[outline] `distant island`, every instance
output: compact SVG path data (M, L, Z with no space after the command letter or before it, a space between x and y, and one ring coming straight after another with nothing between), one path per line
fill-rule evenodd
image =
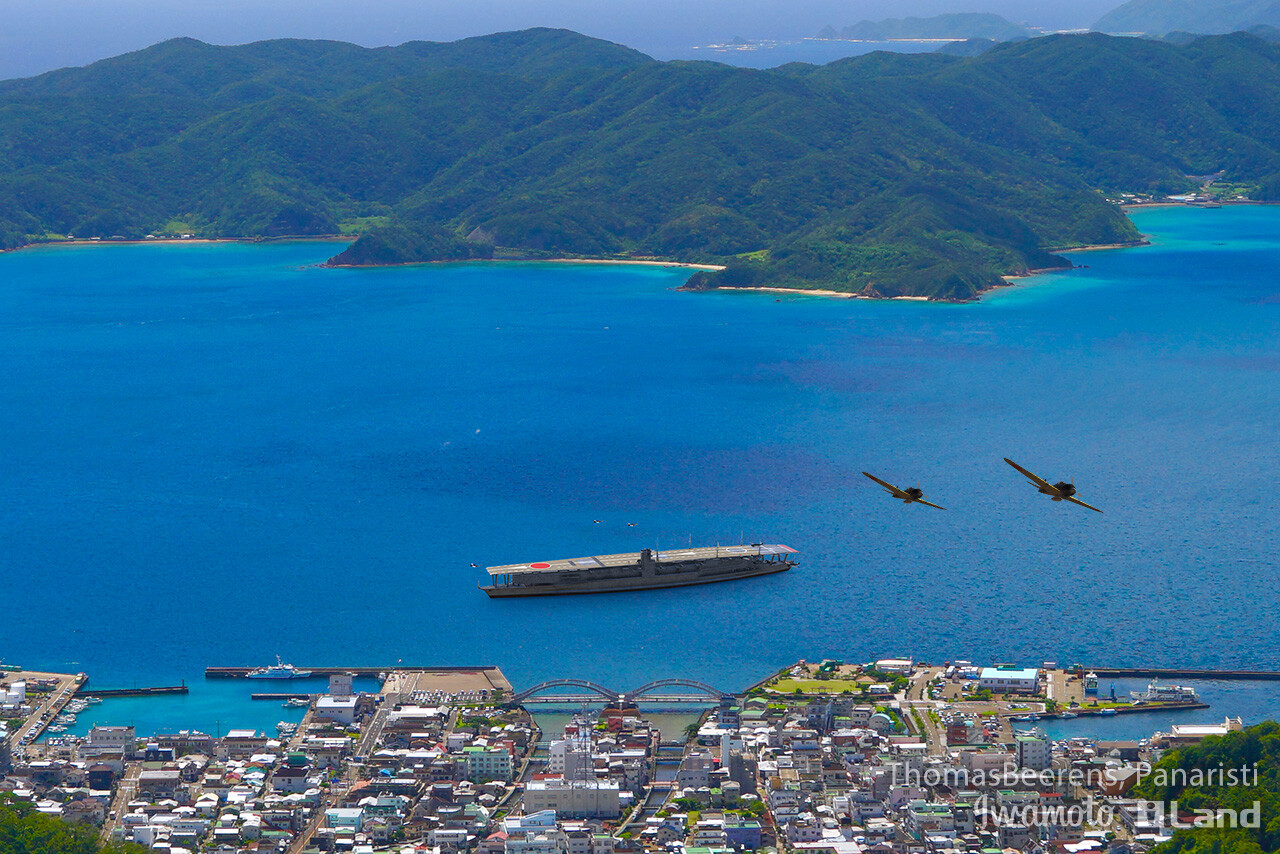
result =
M660 259L725 267L692 275L687 287L775 287L964 301L1004 282L1002 276L1069 265L1057 251L1087 245L1129 245L1141 239L1118 202L1200 190L1209 180L1220 198L1280 199L1280 102L1268 96L1280 83L1280 46L1244 33L1195 39L1185 45L1096 34L1052 36L996 45L978 56L876 53L817 66L793 64L765 72L704 62L659 62L628 48L565 31L538 29L444 43L417 42L374 50L335 42L284 40L224 48L182 38L89 66L0 83L0 248L74 238L359 236L332 264L366 265L492 258Z
M986 13L953 13L924 18L916 17L896 18L877 21L865 20L837 31L833 26L823 27L817 38L869 41L950 39L959 40L982 38L999 42L1031 37L1034 33L1027 28L1013 23L999 15Z

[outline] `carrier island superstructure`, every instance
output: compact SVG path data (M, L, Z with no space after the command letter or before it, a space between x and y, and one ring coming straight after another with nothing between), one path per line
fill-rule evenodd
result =
M487 568L493 584L480 587L492 598L629 591L705 584L784 572L794 567L796 550L785 545L771 544L702 547L661 551L646 549L636 553L593 556L491 567Z

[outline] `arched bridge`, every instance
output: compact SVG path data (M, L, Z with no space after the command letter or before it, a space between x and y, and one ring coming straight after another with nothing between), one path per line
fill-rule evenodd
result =
M728 694L707 684L693 680L674 678L653 681L626 693L624 698L634 700L645 695L651 695L660 689L669 687L688 688L712 700L718 701Z
M694 680L671 678L653 681L628 692L617 692L593 682L576 679L560 679L543 682L515 694L512 701L518 704L529 702L590 702L600 699L615 703L640 700L674 702L680 702L692 699L703 699L718 701L729 694L705 683ZM586 695L557 693L545 694L554 688L582 688L593 693ZM674 693L661 691L668 688L690 689L686 692Z
M553 688L570 687L585 689L591 691L607 700L616 701L620 699L620 694L590 681L575 679L559 679L546 681L513 695L513 702L522 703L536 695ZM554 695L545 700L557 700L562 699L560 696Z

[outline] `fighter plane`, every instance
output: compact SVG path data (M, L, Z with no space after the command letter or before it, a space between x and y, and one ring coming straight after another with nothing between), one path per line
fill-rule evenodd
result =
M1076 489L1072 483L1065 481L1061 481L1055 484L1051 484L1042 478L1030 472L1008 458L1004 458L1004 461L1025 476L1030 484L1036 487L1040 493L1050 496L1053 501L1067 501L1101 513L1102 511L1074 497Z
M896 498L901 500L905 503L920 503L938 509L946 509L923 499L924 493L919 487L911 487L904 490L882 480L864 471L864 475L878 484Z

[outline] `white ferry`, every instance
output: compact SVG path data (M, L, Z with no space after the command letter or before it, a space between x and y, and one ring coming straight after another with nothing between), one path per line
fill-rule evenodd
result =
M1133 702L1149 703L1153 702L1164 703L1195 703L1200 701L1194 689L1186 686L1172 685L1162 686L1154 679L1149 684L1145 692L1129 692Z
M311 671L297 669L290 664L285 664L277 655L277 665L255 669L246 674L247 678L258 678L283 679L303 678L311 676Z

